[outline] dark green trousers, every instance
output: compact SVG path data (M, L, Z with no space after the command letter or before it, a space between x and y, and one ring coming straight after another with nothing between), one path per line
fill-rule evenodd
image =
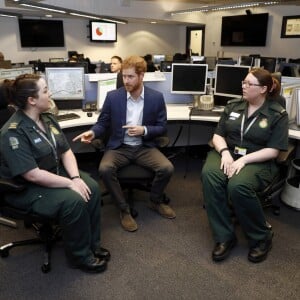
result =
M66 188L49 188L29 183L26 190L20 194L9 195L7 201L15 206L46 217L57 219L62 229L65 249L67 256L72 263L79 264L86 262L94 256L92 252L100 246L100 212L101 208L100 197L100 192L98 183L87 174L83 172L79 172L82 178L90 188L92 193L90 200L86 203L78 193ZM66 176L65 172L63 171L64 176Z
M255 163L247 165L236 175L229 179L227 177L220 168L221 156L213 149L208 155L202 170L202 179L204 200L208 218L213 232L214 238L216 242L225 242L235 237L234 229L234 225L232 221L232 210L229 204L230 202L235 214L249 242L250 247L255 245L258 241L266 239L270 235L270 231L266 225L266 221L262 207L256 192L261 190L269 184L278 170L275 162L270 161L262 163Z

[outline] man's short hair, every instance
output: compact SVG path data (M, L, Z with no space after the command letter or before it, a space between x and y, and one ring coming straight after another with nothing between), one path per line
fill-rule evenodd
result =
M121 64L122 62L122 58L119 56L115 55L110 58L112 59L117 59Z
M134 68L136 73L138 74L145 73L147 69L147 65L145 60L142 57L135 55L128 57L123 61L122 65L122 69Z

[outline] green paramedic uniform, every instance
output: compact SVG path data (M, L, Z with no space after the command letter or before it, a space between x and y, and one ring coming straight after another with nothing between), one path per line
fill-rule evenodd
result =
M12 195L7 195L7 201L15 206L46 217L57 219L62 228L65 248L67 256L73 264L81 264L89 261L93 255L92 251L94 251L100 247L100 193L98 184L86 173L80 172L81 177L89 187L91 191L90 200L86 203L78 193L68 188L49 188L29 182L25 182L27 187L24 192ZM57 122L51 114L45 113L40 116L46 129L46 133L43 133L37 126L37 124L20 110L15 113L1 129L1 138L0 143L1 159L0 174L5 178L10 178L21 179L20 175L29 171L37 167L68 178L69 176L60 163L60 155L70 149L69 145Z
M229 199L232 205L237 218L249 242L250 247L255 246L258 241L264 240L269 237L271 231L267 228L265 218L262 207L257 196L256 192L261 190L270 183L278 171L278 168L275 161L271 160L263 162L247 164L240 172L229 179L220 168L221 156L214 148L208 155L202 170L202 179L204 199L208 217L213 233L216 242L225 242L235 237L233 224L231 220L231 210L228 204ZM283 107L276 102L271 100L266 100L262 107L257 110L253 115L247 118L247 102L242 100L232 100L228 102L217 126L215 133L225 138L226 142L231 154L235 160L240 156L235 154L237 147L245 149L247 154L265 148L274 148L280 150L287 150L288 146L288 116Z

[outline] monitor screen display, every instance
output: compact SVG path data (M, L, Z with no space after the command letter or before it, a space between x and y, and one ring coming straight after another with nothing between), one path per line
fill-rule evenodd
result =
M208 69L208 64L189 64L173 63L172 66L171 89L171 93L186 94L205 94L206 92L207 75Z
M275 72L276 68L277 60L275 57L260 57L260 67L262 67L267 70L271 73Z
M107 93L112 90L115 90L117 85L117 78L109 78L107 79L103 79L98 81L97 90L97 109L100 110L101 110L105 100Z
M19 25L20 39L21 43L21 47L65 47L64 38L63 21L59 20L52 20L30 19L20 19L19 17L18 21Z
M238 98L242 96L242 89L241 80L242 82L250 71L250 66L245 66L221 65L217 64L216 67L215 81L214 90L214 94L217 95L231 97L236 97Z
M89 25L90 33L90 41L95 42L116 42L117 40L117 24L115 23L100 21L90 21L90 27Z
M80 67L76 68L77 67L65 68L46 68L45 71L46 79L50 95L52 99L57 100L83 100L85 95L84 84L84 68Z
M262 13L260 14L249 14L245 15L225 16L222 17L221 36L221 46L265 46L266 42L268 22L269 13Z

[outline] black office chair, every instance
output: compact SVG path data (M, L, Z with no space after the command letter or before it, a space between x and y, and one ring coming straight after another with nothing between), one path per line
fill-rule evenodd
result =
M0 249L0 256L4 258L9 256L9 252L13 247L43 243L45 246L45 250L44 261L42 266L42 270L45 274L51 270L51 265L50 260L51 248L54 241L60 238L60 228L54 225L55 220L51 220L12 206L6 201L6 196L10 193L21 193L26 187L23 183L19 183L13 180L4 179L0 177L0 224L15 227L17 227L15 220L23 220L25 227L33 227L36 231L38 237L33 239L11 242L1 246ZM14 111L13 107L9 107L3 91L3 80L0 83L0 128L5 124ZM1 152L0 154L0 163L1 161ZM7 218L12 218L12 220Z
M1 194L0 205L0 211L1 215L16 220L20 220L24 221L24 226L27 228L32 227L36 230L37 237L35 238L10 242L1 246L0 249L0 255L3 259L9 256L9 252L12 248L29 245L38 244L42 243L45 247L44 259L43 263L41 267L43 273L48 273L51 269L51 251L53 243L57 240L61 238L61 231L59 226L55 225L55 220L50 219L29 212L12 206L5 201L5 196L9 193L18 193L23 191L27 187L23 184L19 183L6 179L0 178L0 190ZM4 219L4 221L0 224L9 225L9 223L7 223L8 219Z
M132 216L137 217L138 213L134 208L132 199L133 191L136 190L150 192L152 183L154 178L155 174L154 172L142 166L133 163L119 169L117 175L118 179L123 190L126 190L128 193L128 200L130 207ZM91 143L99 153L104 153L106 143L108 136L96 139ZM168 146L169 142L169 138L167 136L164 136L156 138L156 142L157 146L161 151ZM163 203L167 204L171 201L164 193ZM102 193L102 197L109 193L106 191Z
M295 146L291 143L289 143L288 151L280 151L279 155L276 160L277 164L279 167L279 171L276 175L272 182L263 190L257 193L258 197L263 208L268 208L270 207L275 215L280 215L280 208L279 203L280 195L284 187L288 174L289 167L291 162L294 157L295 151Z

